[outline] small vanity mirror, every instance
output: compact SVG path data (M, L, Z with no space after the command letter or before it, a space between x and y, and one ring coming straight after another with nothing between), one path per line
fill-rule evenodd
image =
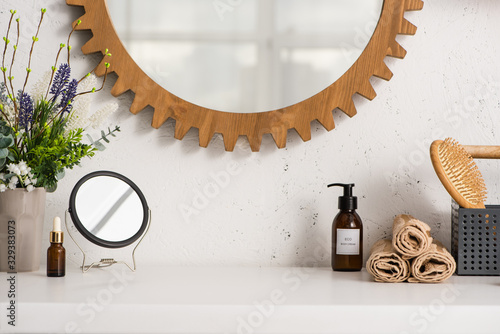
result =
M82 268L84 272L93 267L108 266L117 263L125 263L131 270L135 271L135 260L134 256L135 250L144 237L149 227L150 217L150 212L143 194L133 182L124 176L114 172L106 171L98 171L86 175L76 184L71 193L68 211L75 226L82 236L94 244L105 248L122 248L137 243L132 253L133 267L122 261L117 261L111 258L103 259L90 265L85 265L85 253L70 233L70 235L82 252L84 256Z

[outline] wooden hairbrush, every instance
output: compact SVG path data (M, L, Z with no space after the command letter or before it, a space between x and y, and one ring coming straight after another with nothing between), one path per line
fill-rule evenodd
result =
M433 142L430 149L430 153L433 166L440 180L448 192L459 205L465 208L485 208L484 203L486 199L487 190L482 176L473 158L492 159L496 159L500 158L500 146L462 146L456 141L450 138L443 140L437 140Z

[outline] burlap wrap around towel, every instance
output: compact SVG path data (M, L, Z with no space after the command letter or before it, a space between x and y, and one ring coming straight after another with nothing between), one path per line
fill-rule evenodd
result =
M392 244L395 250L401 255L403 259L410 259L418 256L427 251L431 245L433 240L430 233L430 227L425 223L417 219L410 215L399 215L394 219L393 228L393 233Z
M371 249L369 258L366 264L367 271L374 277L375 281L382 282L387 282L394 283L406 281L410 275L410 269L409 262L396 253L392 245L391 240L383 239L375 243Z
M456 268L456 263L453 257L439 241L434 241L427 251L412 260L411 267L411 277L407 280L413 283L417 282L428 283L437 283L442 282L452 276Z

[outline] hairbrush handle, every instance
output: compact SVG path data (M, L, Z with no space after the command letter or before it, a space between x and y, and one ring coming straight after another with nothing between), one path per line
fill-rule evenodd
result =
M492 146L470 145L462 145L462 146L473 158L482 159L500 159L500 146Z

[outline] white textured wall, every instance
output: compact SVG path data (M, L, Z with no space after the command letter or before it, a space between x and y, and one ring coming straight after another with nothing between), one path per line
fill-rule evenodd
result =
M44 249L48 244L48 233L52 216L64 214L72 187L85 174L97 170L112 170L130 177L143 189L153 213L153 222L149 236L137 252L139 263L156 263L164 265L222 265L277 266L312 264L311 258L316 258L321 265L328 266L330 259L328 247L332 220L337 211L337 200L340 190L325 188L329 182L356 182L355 194L359 197L359 213L364 220L365 254L377 239L390 235L392 218L399 213L409 213L429 223L435 237L450 245L450 199L434 173L428 155L429 144L434 139L451 136L466 144L500 144L500 63L499 59L500 3L496 0L427 0L423 11L407 15L419 28L416 36L397 38L409 53L405 60L386 59L395 76L390 82L372 79L378 96L372 103L357 97L358 115L350 119L338 112L334 113L338 128L328 133L319 125L313 124L313 139L305 144L294 132L289 133L287 148L278 151L270 137L265 137L260 153L252 153L246 143L241 142L233 153L224 153L222 140L215 138L208 149L198 148L196 131L191 131L182 142L173 138L173 123L167 123L157 131L150 126L153 111L147 110L136 116L127 112L133 96L127 94L119 98L120 111L109 124L120 124L123 131L104 153L83 162L83 167L68 173L56 193L48 195ZM29 1L3 0L0 6L2 31L10 8L17 8L25 19L34 20L40 7L48 7L48 12L32 68L49 68L59 43L64 42L70 23L82 13L79 9L67 7L62 0ZM179 207L191 205L197 194L212 183L212 176L231 167L235 162L239 166L227 185L196 214L185 220ZM490 190L489 203L499 203L499 163L480 161L480 165ZM79 48L90 34L77 33L74 40L73 67L76 73L83 73L96 64L98 57L81 55ZM66 243L71 263L81 259L69 238ZM108 90L96 98L96 105L113 100ZM32 35L34 22L23 30L25 38ZM326 242L326 247L318 247L322 240ZM40 75L40 71L33 71L33 77Z

